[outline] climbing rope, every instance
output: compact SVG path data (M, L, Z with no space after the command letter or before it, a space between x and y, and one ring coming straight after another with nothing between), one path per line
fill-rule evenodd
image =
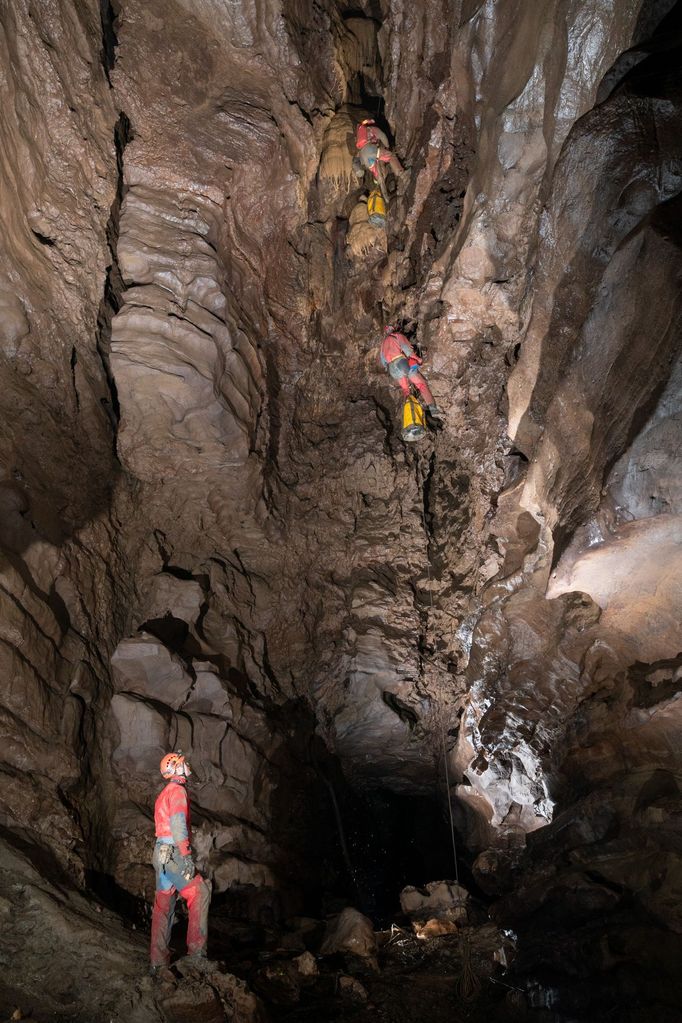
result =
M455 877L455 882L459 884L458 862L452 806L452 799L446 743L446 734L445 715L443 715L442 724L442 734L443 756L445 775L450 826L453 854Z
M454 881L459 884L458 860L452 804L452 796L447 753L446 738L446 716L444 709L440 720L443 755L444 771L446 787L454 866ZM426 519L425 503L422 499L422 522L427 545L427 570L430 605L431 613L434 609L432 587L431 563L428 551L429 541L429 534ZM416 451L416 464L419 483L423 489L423 476L420 451Z
M473 967L471 943L468 933L464 930L460 933L460 946L462 961L461 973L457 982L457 991L460 998L467 1002L474 1000L480 994L482 987L481 982Z

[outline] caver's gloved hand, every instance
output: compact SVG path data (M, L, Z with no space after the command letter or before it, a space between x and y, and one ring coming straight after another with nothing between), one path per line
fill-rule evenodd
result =
M181 874L189 881L195 876L196 870L191 852L185 854L179 853L176 861Z

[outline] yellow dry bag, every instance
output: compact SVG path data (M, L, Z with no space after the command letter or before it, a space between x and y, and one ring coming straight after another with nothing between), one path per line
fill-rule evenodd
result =
M425 423L425 414L422 405L412 395L405 400L403 407L401 437L408 442L413 442L418 440L424 436L426 432Z
M384 199L379 189L375 189L370 192L367 203L369 223L380 228L385 226L385 214L386 212Z

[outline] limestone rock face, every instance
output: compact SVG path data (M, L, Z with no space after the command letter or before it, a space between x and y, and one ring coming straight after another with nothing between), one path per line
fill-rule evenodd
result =
M49 935L87 930L84 948L99 941L83 891L150 900L152 817L161 754L179 745L193 763L194 852L225 905L264 926L303 911L349 869L337 792L346 787L450 804L460 852L528 944L528 976L538 964L563 976L604 975L603 1005L615 1006L608 971L635 969L637 944L664 945L666 1004L674 1004L680 877L680 430L682 110L678 6L666 0L364 2L122 0L17 2L0 6L3 107L0 154L0 589L1 855L26 877L38 913L52 891ZM383 326L391 322L420 344L426 376L445 418L418 447L405 446L399 432L400 392L376 358ZM368 224L365 182L353 170L355 127L375 115L408 171L389 184L386 229ZM7 955L17 955L17 991L29 984L31 942L8 934ZM52 966L43 964L31 980L46 1014L55 1011ZM118 930L102 966L127 977L133 968ZM661 1017L652 963L636 965L652 1018ZM201 989L207 1012L220 1017L240 992ZM96 984L79 1007L68 1007L73 1019L95 1021ZM169 999L166 1016L188 1012L190 985ZM138 987L125 1018L153 1011ZM578 1001L565 1009L570 1018L588 1018ZM245 995L244 1019L261 1010ZM548 942L537 920L554 920Z
M126 517L127 488L113 454L115 403L108 372L104 328L112 217L116 199L116 108L100 62L101 24L97 6L48 2L35 20L29 3L11 4L2 10L3 117L0 132L2 199L0 203L0 347L2 354L2 428L0 440L0 518L2 630L0 648L3 789L1 810L5 825L31 843L50 846L52 854L78 876L83 870L83 845L98 819L95 775L87 766L102 710L109 698L109 657L123 623L130 582L119 531L121 514Z

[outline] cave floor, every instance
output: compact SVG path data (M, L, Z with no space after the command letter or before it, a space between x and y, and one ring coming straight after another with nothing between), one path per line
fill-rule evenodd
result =
M420 941L408 928L395 926L378 934L377 966L366 959L350 955L316 956L316 975L301 980L296 974L295 961L301 954L301 948L286 950L273 942L271 948L254 953L254 945L244 946L240 954L234 949L224 957L227 968L246 982L262 999L272 1020L281 1023L313 1020L358 1023L373 1021L383 1023L449 1023L453 1021L514 1020L527 1010L525 996L505 978L499 959L500 933L494 924L485 923L456 934L446 934Z

